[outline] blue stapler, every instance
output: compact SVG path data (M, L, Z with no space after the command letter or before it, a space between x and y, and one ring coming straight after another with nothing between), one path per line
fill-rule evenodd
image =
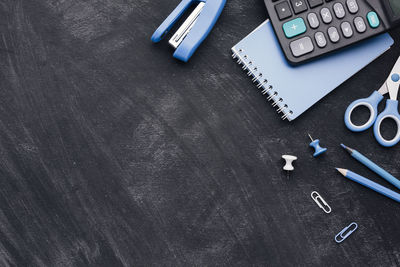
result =
M182 61L187 62L202 42L208 35L219 17L225 5L226 0L183 0L167 18L154 33L151 39L154 43L161 41L168 32L189 7L198 2L198 5L169 41L169 44L176 49L173 55L176 58Z

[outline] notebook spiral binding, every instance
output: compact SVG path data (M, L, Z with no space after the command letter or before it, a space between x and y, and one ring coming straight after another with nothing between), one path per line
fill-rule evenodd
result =
M239 49L238 51L233 51L232 59L237 59L237 63L242 66L243 71L247 71L247 75L253 77L252 80L253 83L256 83L257 88L260 89L262 94L267 95L267 100L269 101L273 100L272 106L276 108L278 114L282 113L282 120L290 120L289 116L294 112L289 109L288 105L284 103L284 99L279 96L278 92L273 90L273 85L269 84L268 81L259 70L257 66L252 60L248 58L243 49Z

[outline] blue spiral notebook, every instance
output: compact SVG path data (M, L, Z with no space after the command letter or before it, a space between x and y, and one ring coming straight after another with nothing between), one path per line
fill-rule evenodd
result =
M326 95L367 65L390 48L394 42L389 34L383 34L373 38L369 39L345 49L310 62L297 66L291 66L286 60L276 37L271 23L267 20L241 41L232 48L233 56L242 65L257 86L282 116L282 119L294 120L300 115Z

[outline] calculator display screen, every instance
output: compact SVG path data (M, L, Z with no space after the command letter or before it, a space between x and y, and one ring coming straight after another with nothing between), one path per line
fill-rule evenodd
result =
M400 16L400 0L389 0L390 5L395 15L396 16Z

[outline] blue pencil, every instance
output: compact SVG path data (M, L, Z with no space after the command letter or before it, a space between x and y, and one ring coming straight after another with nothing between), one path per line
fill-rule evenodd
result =
M346 169L336 168L343 176L366 187L369 188L398 202L400 202L400 194L389 189L366 178L362 176L350 171Z
M341 145L345 150L351 154L351 156L370 169L376 173L399 189L400 189L400 181L396 178L383 169L363 155L356 150L348 147L342 144Z

